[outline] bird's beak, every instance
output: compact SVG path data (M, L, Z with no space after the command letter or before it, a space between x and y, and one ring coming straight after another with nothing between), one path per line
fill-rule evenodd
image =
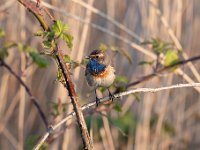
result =
M83 57L86 59L90 59L90 57L88 56Z

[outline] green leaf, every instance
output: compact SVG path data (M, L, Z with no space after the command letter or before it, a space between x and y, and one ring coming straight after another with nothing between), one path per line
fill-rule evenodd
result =
M5 36L5 32L1 29L0 30L0 38L1 38Z
M113 51L119 51L119 48L114 46L110 46L110 49Z
M73 68L73 69L79 66L80 64L77 62L71 59L69 55L64 55L64 61L65 63L69 63L71 68Z
M74 61L72 61L71 65L71 69L72 68L74 69L80 65L78 62Z
M38 53L37 50L33 47L25 45L25 51L29 53L31 52L35 52ZM40 54L38 54L38 55L39 55Z
M23 52L24 50L24 45L22 43L18 43L18 45L17 45L20 52Z
M108 47L106 44L101 43L99 47L100 50L105 51L109 48Z
M174 136L176 132L175 129L171 124L164 120L162 124L162 129L161 127L162 134L164 134L170 136ZM151 128L155 128L158 121L158 114L153 114L155 115L152 115L150 122L150 126Z
M39 31L35 33L34 32L34 36L44 36L48 33L44 31Z
M59 98L58 102L51 102L50 105L51 109L51 113L50 114L55 117L59 116L61 114L66 111L66 103L62 103Z
M6 42L5 44L4 42L4 47L8 49L9 48L11 48L17 46L17 43L13 42Z
M152 47L152 49L154 53L158 55L166 51L167 51L167 50L172 48L172 44L161 40L162 39L157 38L153 38L149 41L145 41L141 44L147 44L145 45L150 44Z
M59 36L63 31L63 25L61 21L59 20L57 20L52 27L52 31L54 32L56 36Z
M115 79L114 83L112 84L116 87L117 87L120 92L122 92L126 90L126 86L128 82L128 79L124 76L117 76Z
M0 59L4 60L2 59L6 58L9 54L8 53L8 49L13 47L16 46L17 46L17 44L13 42L7 42L3 44L5 45L1 48L0 49Z
M113 107L115 111L120 112L122 112L122 107L120 105L116 104L115 105L114 107Z
M127 84L128 82L128 81L127 77L123 76L117 76L115 79L115 83L120 84Z
M123 92L126 91L126 86L124 85L122 85L118 87L119 92Z
M120 117L119 118L112 121L114 125L120 128L123 132L124 133L127 135L128 135L130 129L134 131L136 130L137 120L133 113L129 112L126 113L126 114Z
M69 55L64 55L64 62L67 63L71 63L72 61Z
M62 70L59 68L58 67L57 75L57 79L55 80L60 81L64 78L63 77Z
M55 32L51 31L52 32L48 32L47 35L47 40L50 41L54 40L55 36Z
M141 101L141 99L138 95L138 93L133 93L135 94L132 94L136 100L136 101L140 102L138 101Z
M32 46L21 44L23 43L18 43L17 45L20 52L29 52L27 53L34 51L36 51L35 48L31 47Z
M172 48L172 44L170 43L168 43L159 39L153 39L153 51L157 54L163 53L163 52L167 51L167 50Z
M73 40L73 36L69 35L71 34L63 33L61 37L66 43L69 48L72 48L73 46L73 42L72 44Z
M32 136L28 137L26 144L26 146L25 146L27 150L30 150L34 148L34 146L39 138L39 136L37 135L30 135Z
M7 57L8 55L8 49L11 48L15 46L17 46L17 44L13 42L7 42L3 44L5 45L1 48L0 49L0 59L3 59Z
M0 48L0 59L2 60L9 55L8 54L7 48Z
M44 68L48 66L49 65L49 61L44 57L39 54L38 52L33 51L29 53L29 54L33 60L39 67Z
M81 64L86 66L88 64L89 60L90 59L85 58L83 60L82 58Z
M34 148L38 141L40 137L37 135L32 135L29 137L28 138L26 142L25 148L26 150L30 150L34 149ZM48 146L48 145L45 141L45 144L44 142L40 148L40 150L45 150Z
M58 37L62 34L68 31L69 28L68 25L65 24L59 20L58 19L52 27L52 29L57 37Z
M165 53L164 66L169 66L174 64L178 62L179 60L179 58L177 52L174 50L169 50Z
M99 87L97 88L101 91L99 92L103 92L102 93L106 91L106 88L104 87Z
M50 49L52 46L51 41L43 41L42 43L43 45L42 46L46 49Z
M91 115L87 117L85 121L86 121L87 128L90 129L91 127L91 121L92 123L92 129L95 131L97 131L103 127L103 122L101 118L100 117L96 117Z
M175 128L169 123L165 121L164 120L162 127L162 131L165 135L166 134L170 136L174 136L176 133Z

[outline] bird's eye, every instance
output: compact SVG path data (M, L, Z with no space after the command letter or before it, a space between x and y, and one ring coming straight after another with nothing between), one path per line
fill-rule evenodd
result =
M94 56L97 58L99 58L99 56Z

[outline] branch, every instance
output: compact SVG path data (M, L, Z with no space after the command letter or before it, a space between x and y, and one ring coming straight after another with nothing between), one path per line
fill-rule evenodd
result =
M178 84L170 86L157 88L142 88L134 89L127 91L115 94L113 96L114 99L121 98L121 97L136 93L153 93L165 90L167 90L179 88L197 87L200 87L200 83L194 83L190 84ZM38 143L35 148L35 150L38 150L46 140L50 134L54 131L59 127L65 123L74 116L75 116L76 113L74 111L70 113L65 117L65 118L56 124L52 126L51 125L51 130L44 135ZM96 106L96 101L93 101L93 102L83 105L81 108L82 111L85 111L89 109L94 106ZM110 101L110 97L108 96L101 99L100 98L100 103Z
M95 105L95 102L87 104L80 108L79 102L77 98L73 83L71 81L70 74L68 69L66 65L63 60L63 55L60 49L58 47L55 51L58 53L56 57L57 61L58 61L64 77L66 82L66 87L69 92L69 95L71 99L75 112L73 112L71 113L71 117L75 115L76 115L78 124L81 131L81 134L85 150L86 148L91 149L91 141L88 133L83 115L81 110L84 110L91 107L91 106ZM26 1L21 0L17 0L21 3L37 18L44 30L49 30L48 24L46 22L43 18L44 17L40 14L40 10L36 7L32 7L32 5ZM55 129L66 121L62 122L59 123L62 123L51 127L45 135L45 136L38 145L36 145L35 149L37 149L40 147L40 143L42 144L46 139ZM154 56L155 55L148 53L141 48L138 48L138 46L137 45L133 45L136 47L141 50L143 53L151 55L153 58ZM132 45L134 44L126 40L122 40L125 42ZM104 99L101 100L103 103ZM108 96L106 100L104 101L108 100ZM119 37L118 39L120 39ZM117 95L116 93L115 95ZM123 94L122 96L124 96Z
M93 145L92 147L91 139L90 139L86 124L79 102L78 98L75 91L73 83L72 83L69 70L64 61L64 57L60 49L58 48L57 47L58 52L57 50L58 55L56 55L56 57L58 61L59 65L61 68L63 75L65 79L66 85L66 87L69 93L69 95L71 99L72 104L75 112L78 124L80 129L83 142L84 148L85 149L92 149Z
M21 77L14 72L11 67L2 60L0 60L0 66L2 66L6 68L18 81L25 89L25 90L29 96L31 101L32 101L35 106L37 109L39 113L39 114L41 117L45 125L46 129L48 129L48 124L47 119L44 113L38 103L36 98L35 98L31 92L31 90L29 88L21 78Z
M78 125L81 132L82 141L83 143L84 149L92 149L93 146L92 145L91 139L90 139L85 120L84 119L83 113L82 113L78 98L77 97L74 87L73 83L72 83L69 70L64 61L64 57L61 51L61 50L57 44L56 42L56 47L54 51L56 52L56 58L62 71L62 73L64 77L66 85L66 89L67 89L76 115ZM47 22L44 18L41 11L42 9L38 7L34 4L25 0L17 0L32 13L40 23L43 29L46 30L50 30L49 26L48 26ZM46 8L46 12L48 16L51 16L51 19L56 20L50 14ZM51 128L49 128L49 131L51 131ZM35 149L37 149L36 147Z
M46 31L49 30L49 27L45 20L44 21L43 15L41 9L38 8L40 7L37 7L35 3L25 0L18 0L18 2L19 2L33 14L39 22L41 26L43 29L44 30Z
M172 40L176 46L179 50L183 49L183 48L180 42L176 36L175 33L167 20L162 13L158 7L158 5L154 2L156 1L150 0L149 0L150 4L155 8L156 12L159 17L159 18L166 29L169 35L169 36ZM200 75L197 70L193 64L189 62L187 65L189 66L189 68L197 80L199 83L200 81ZM183 50L182 55L184 59L188 59L188 56L186 52L184 51Z
M197 56L190 58L186 60L183 60L169 66L167 66L157 70L157 71L148 75L141 77L142 78L138 80L131 83L127 84L125 88L128 89L128 88L141 83L142 82L146 81L158 75L159 74L163 73L163 72L173 68L176 67L181 66L189 62L191 62L195 61L200 60L200 56ZM119 88L118 88L115 93L118 93L119 92Z

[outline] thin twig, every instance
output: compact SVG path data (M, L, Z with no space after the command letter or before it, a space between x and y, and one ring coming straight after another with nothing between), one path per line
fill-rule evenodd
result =
M173 89L180 88L198 87L200 87L200 83L191 83L189 84L178 84L165 87L155 88L142 88L134 89L120 93L114 94L113 98L116 99L121 98L121 97L136 93L151 93L160 92L160 91ZM70 113L65 117L65 118L56 124L52 126L51 127L51 131L46 133L41 139L38 143L35 148L35 150L38 150L46 140L51 133L59 127L65 123L74 116L75 116L75 112L74 111ZM93 101L93 102L86 104L81 107L82 111L85 111L96 105L96 101ZM101 103L105 102L110 101L110 97L108 96L101 99L100 98L100 103Z
M11 67L2 60L0 60L0 65L6 68L19 82L25 89L25 90L29 96L31 101L32 101L35 106L37 109L39 113L39 114L41 117L45 125L46 129L48 129L48 124L47 119L45 115L37 101L37 100L33 95L31 92L31 91L24 81L21 79L21 77L14 72Z
M182 50L183 48L181 44L175 34L168 22L167 20L162 13L155 2L153 0L149 0L150 3L156 10L157 15L159 16L162 23L167 30L170 37L178 49L178 50ZM188 64L187 64L194 75L196 77L197 81L199 81L200 83L200 75L196 68L195 67L190 61ZM187 52L186 54L183 50L182 55L184 59L188 59L189 58L187 54Z
M29 2L31 1L23 0L18 0L18 2L19 2L26 8L36 17L39 22L41 26L45 31L49 30L49 26L48 25L44 19L42 15L41 9L38 9L40 8L36 6L35 3Z
M190 59L180 61L169 66L164 67L160 69L156 70L157 71L153 73L142 77L138 80L131 83L127 84L125 88L127 89L128 88L141 83L142 82L146 81L158 75L159 74L163 73L163 72L173 68L176 67L186 64L186 63L195 61L200 60L200 56L194 56L196 57L188 58ZM116 93L120 92L119 91L119 89L115 91L117 92Z

